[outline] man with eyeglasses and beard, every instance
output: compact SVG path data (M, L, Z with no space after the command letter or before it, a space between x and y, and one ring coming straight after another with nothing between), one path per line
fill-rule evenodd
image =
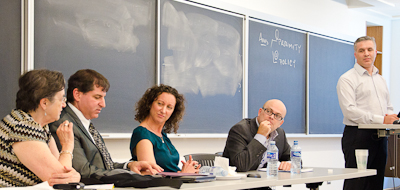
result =
M281 163L278 170L290 170L291 162L284 162L290 160L290 150L291 148L287 141L285 133L280 127L284 122L284 118L286 114L286 108L282 101L275 99L271 99L264 104L263 107L259 109L258 116L252 119L248 118L242 120L236 124L230 129L223 154L223 157L229 158L229 162L231 166L236 166L236 171L243 172L251 170L256 170L267 166L266 152L270 141L275 141L279 151L278 156Z

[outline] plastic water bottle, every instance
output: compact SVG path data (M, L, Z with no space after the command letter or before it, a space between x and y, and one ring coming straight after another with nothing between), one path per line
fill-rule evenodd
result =
M291 148L290 159L291 157L291 174L301 174L301 148L298 144L298 141L294 141L294 145Z
M199 174L209 174L211 169L211 167L209 166L202 166L199 170Z
M228 171L227 171L222 168L218 166L211 166L213 167L207 166L203 166L199 169L199 173L201 174L205 174L219 176L226 176L228 175Z
M267 159L268 163L267 166L267 177L276 177L278 174L278 149L275 144L275 141L270 141L270 144L267 150Z

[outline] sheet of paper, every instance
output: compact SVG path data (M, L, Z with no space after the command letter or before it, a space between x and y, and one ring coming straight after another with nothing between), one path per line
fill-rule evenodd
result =
M85 184L84 189L91 189L102 190L106 190L113 189L114 188L114 184L100 184L96 185L86 185Z
M229 171L229 160L228 158L216 156L215 159L214 166L218 166L222 168L227 171Z
M13 187L5 188L1 188L1 190L16 190L14 189L23 190L55 190L50 186L49 185L47 181L46 181L44 182L43 182L33 186L21 187Z

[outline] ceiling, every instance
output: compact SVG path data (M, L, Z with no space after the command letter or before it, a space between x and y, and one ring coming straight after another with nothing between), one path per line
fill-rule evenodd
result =
M400 0L332 0L346 5L351 9L358 9L367 12L371 12L389 17L393 19L400 19Z

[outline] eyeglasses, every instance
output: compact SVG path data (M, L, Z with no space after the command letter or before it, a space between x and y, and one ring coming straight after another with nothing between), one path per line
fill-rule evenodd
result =
M64 96L62 99L62 102L66 102L67 100L66 96L65 98Z
M272 110L273 109L267 108L262 107L262 108L266 114L270 116L273 115L274 115L274 118L279 121L282 121L284 118L279 114L273 113Z

